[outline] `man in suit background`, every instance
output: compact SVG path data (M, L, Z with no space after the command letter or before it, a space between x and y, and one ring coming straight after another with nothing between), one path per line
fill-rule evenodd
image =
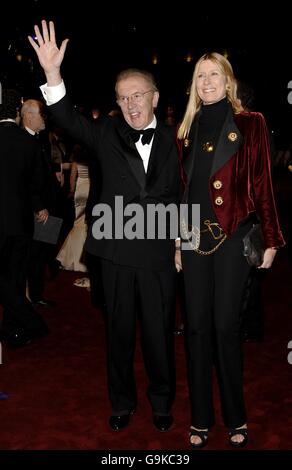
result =
M20 347L47 333L47 327L41 316L34 310L32 305L26 297L25 288L29 250L34 224L34 212L39 221L45 223L48 216L41 199L42 176L41 161L37 144L18 125L21 102L18 94L13 90L3 90L2 101L0 108L0 244L0 301L3 306L3 316L0 335L11 347Z
M43 177L43 182L41 190L41 199L50 215L56 215L56 206L57 194L59 183L55 174L50 155L50 149L49 140L46 145L41 139L39 133L44 130L46 125L45 120L46 115L44 105L41 101L33 99L29 99L23 102L21 110L22 127L36 140L40 150L40 155ZM27 278L29 297L34 305L39 306L50 307L54 305L53 301L44 298L45 283L46 267L49 262L52 263L55 257L54 245L37 240L33 240L31 244L28 269L28 278Z
M134 358L137 309L141 325L141 338L145 364L149 382L147 393L152 409L154 426L160 431L167 431L172 425L171 407L174 397L175 368L174 363L173 333L175 280L175 268L174 264L175 242L168 237L164 239L137 238L129 239L124 236L125 225L117 227L117 219L120 214L115 209L116 196L122 197L125 208L131 210L130 203L136 203L145 215L150 204L166 206L178 202L179 176L178 159L173 130L157 120L154 113L158 103L159 93L152 75L148 72L135 69L126 70L118 75L116 83L116 96L123 115L110 118L101 118L93 124L74 110L67 97L59 69L66 49L67 39L58 50L55 40L54 23L42 21L42 35L39 28L35 27L37 42L29 37L30 42L36 52L46 75L47 83L42 89L53 116L59 125L67 130L76 139L88 145L99 159L102 177L102 186L99 202L112 209L114 225L123 235L97 239L101 234L99 229L94 237L96 221L89 233L87 249L101 259L106 308L108 351L108 372L109 394L112 407L112 413L109 423L112 429L118 431L126 427L137 405L136 388L134 374Z

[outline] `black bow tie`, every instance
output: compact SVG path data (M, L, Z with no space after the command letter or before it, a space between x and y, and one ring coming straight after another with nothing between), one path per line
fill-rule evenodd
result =
M155 129L153 128L149 128L144 130L140 130L132 129L131 132L131 136L134 142L136 142L140 139L140 135L142 135L142 145L149 144L152 138L155 131Z

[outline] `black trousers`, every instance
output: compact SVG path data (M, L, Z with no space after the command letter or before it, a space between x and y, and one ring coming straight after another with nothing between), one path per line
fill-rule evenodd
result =
M147 393L154 414L168 415L174 398L175 380L174 342L173 334L175 297L175 270L159 271L116 265L110 261L102 260L102 271L106 308L108 357L108 375L109 393L113 414L119 415L126 414L137 406L137 396L134 372L134 359L136 336L136 318L140 319L140 330L142 347L145 366L149 381Z
M3 318L1 326L1 330L8 334L20 329L30 332L38 331L45 328L45 323L41 316L33 309L32 305L26 297L25 288L25 282L27 271L27 267L29 252L30 240L28 237L14 236L7 238L0 252L0 301L3 306Z
M40 300L44 298L46 267L49 261L53 256L54 245L49 244L41 241L32 240L29 257L27 278L29 293L31 300L34 301Z
M214 423L214 413L212 395L212 375L213 363L216 367L224 422L229 427L238 427L246 423L246 416L243 393L243 370L240 333L240 310L243 292L250 268L243 255L242 237L250 228L249 223L244 229L239 231L232 237L224 242L215 253L205 256L198 254L192 250L182 251L183 268L185 285L187 318L188 371L191 409L191 425L200 428L210 428Z

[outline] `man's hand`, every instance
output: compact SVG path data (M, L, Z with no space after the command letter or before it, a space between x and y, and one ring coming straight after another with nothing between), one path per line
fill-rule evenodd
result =
M36 218L38 222L42 222L44 225L47 222L49 214L47 209L43 209L35 214Z
M63 40L60 49L56 45L54 22L50 21L49 24L49 29L46 21L42 19L42 35L39 28L36 24L34 28L37 40L35 40L30 36L28 36L28 40L36 52L41 66L42 66L46 75L48 87L58 85L62 82L60 71L61 64L63 60L68 41L68 39Z

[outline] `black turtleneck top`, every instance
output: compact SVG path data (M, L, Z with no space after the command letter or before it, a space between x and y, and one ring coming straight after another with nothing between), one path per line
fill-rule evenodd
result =
M209 219L213 222L217 222L212 206L209 193L209 181L214 155L221 130L226 117L229 105L227 99L225 98L218 102L208 105L202 105L201 112L198 118L199 120L197 143L195 151L195 158L192 176L189 191L189 203L200 204L200 210L201 228L206 228L201 224L204 220ZM213 150L208 153L204 147L207 142L213 146Z

